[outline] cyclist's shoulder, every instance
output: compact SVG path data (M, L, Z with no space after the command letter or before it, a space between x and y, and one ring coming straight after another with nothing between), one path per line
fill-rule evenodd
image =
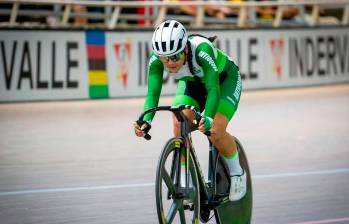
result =
M222 54L220 55L228 56L228 54L217 46L215 42L218 36L206 37L199 34L193 34L189 36L189 40L191 44L192 49L195 49L195 53L198 54L201 52L204 52L209 53L213 52L216 57L217 53Z
M160 61L159 56L158 56L152 51L149 58L148 66L151 67L163 67L163 63Z
M217 37L217 36L210 37L206 37L199 34L193 34L193 35L189 37L189 39L194 57L199 61L208 57L212 58L213 60L218 61L224 60L227 56L227 54L216 46L215 41Z
M196 50L196 52L201 50L203 51L216 50L216 48L214 45L208 38L198 34L194 34L190 36L189 36L188 40L189 40L191 48Z

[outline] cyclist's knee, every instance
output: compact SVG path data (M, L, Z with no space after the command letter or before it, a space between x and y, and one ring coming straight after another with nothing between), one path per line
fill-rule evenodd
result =
M210 139L211 140L213 144L218 145L222 142L226 135L226 128L229 121L223 115L219 113L217 113L215 117L211 131L212 131L212 135Z
M213 127L212 129L212 134L210 138L211 142L215 145L219 145L222 141L224 137L225 131L223 130L219 130L221 129L215 130Z
M172 117L173 123L173 133L175 137L179 137L180 135L180 123L177 119L175 115L173 113ZM195 115L191 110L187 109L186 109L184 110L183 111L184 115L190 120L194 120L195 119ZM196 126L194 125L193 125L188 128L193 128Z

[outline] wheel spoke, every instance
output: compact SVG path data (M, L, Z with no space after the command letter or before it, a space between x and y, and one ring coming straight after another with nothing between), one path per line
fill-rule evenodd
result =
M175 139L168 142L164 149L159 161L156 182L156 200L159 223L170 224L179 222L182 224L192 223L198 224L199 198L199 186L195 165L191 154L189 158L189 171L192 177L191 178L189 192L185 191L185 188L181 188L176 184L179 184L179 178L181 170L177 170L180 168L180 150L174 147L174 141L179 142Z
M178 210L179 212L181 223L182 224L186 224L185 212L183 206L181 206Z
M163 178L165 183L168 188L169 192L173 195L175 195L175 188L171 178L166 170L167 169L163 169Z
M178 210L178 206L176 202L174 202L171 206L171 208L170 208L166 218L167 223L172 223L175 216Z

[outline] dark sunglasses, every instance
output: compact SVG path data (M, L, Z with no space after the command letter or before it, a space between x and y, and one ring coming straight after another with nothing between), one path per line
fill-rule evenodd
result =
M176 54L171 56L161 56L160 58L166 62L173 61L171 62L176 62L180 60L184 55L184 51L180 52Z

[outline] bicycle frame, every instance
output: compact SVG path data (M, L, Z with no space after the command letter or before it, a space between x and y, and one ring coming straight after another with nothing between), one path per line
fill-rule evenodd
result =
M183 105L175 109L169 106L164 106L150 109L146 111L140 116L139 120L143 119L143 118L146 113L164 110L173 112L177 119L180 123L180 136L179 138L183 141L185 150L185 161L186 173L185 171L186 179L186 186L185 188L188 193L189 185L189 165L189 153L192 155L198 175L198 178L200 186L200 190L201 198L205 200L205 204L212 210L223 202L215 199L218 198L226 197L229 195L222 195L216 196L214 191L215 185L215 170L217 166L219 155L218 151L214 147L210 141L209 161L208 178L209 183L206 183L204 176L192 143L191 136L192 128L189 121L182 111L184 109L191 109L195 114L196 123L198 124L201 118L201 115L195 111L194 107L187 105ZM177 170L171 170L171 178L174 178L174 173L178 172L176 183L178 184L180 180L181 173L180 172L180 163L176 164L175 165L175 161L172 161L172 168L176 167ZM209 136L210 132L204 133ZM181 157L181 151L180 154Z
M195 111L194 107L188 105L184 105L177 108L173 108L169 106L158 107L147 110L142 114L137 122L141 127L143 118L146 113L164 110L173 112L180 124L180 137L170 138L169 142L174 142L172 153L173 153L172 163L170 161L170 173L169 177L172 185L176 190L167 191L167 199L180 200L184 200L188 199L187 204L182 203L182 208L199 211L199 216L204 223L210 219L210 211L213 210L217 224L226 223L231 223L232 219L236 223L250 223L252 208L252 191L251 178L248 164L244 150L239 141L235 139L238 146L240 163L248 175L248 191L244 199L232 202L228 200L229 196L230 179L229 170L223 159L213 145L210 142L208 177L208 182L206 182L194 148L192 144L191 133L194 130L191 123L198 124L202 116ZM181 110L190 109L195 113L195 122L188 120ZM159 158L158 171L160 166L164 166L163 154ZM158 216L160 223L166 223L161 221L165 219L163 214L158 212ZM182 156L184 156L185 166L184 174L181 163ZM195 186L199 187L196 189L190 186L190 180L195 181ZM181 175L185 175L185 181L185 187L181 181ZM145 137L148 141L151 137L147 132ZM194 199L192 194L194 190L198 196ZM197 200L195 206L191 203L191 199ZM170 213L170 220L174 218L175 213ZM158 178L161 173L157 173L156 187L158 183ZM190 179L190 173L196 177ZM163 152L168 149L166 144ZM157 203L157 206L162 206L162 204ZM157 200L160 195L156 194ZM209 136L209 132L204 133ZM195 170L195 174L191 173Z

